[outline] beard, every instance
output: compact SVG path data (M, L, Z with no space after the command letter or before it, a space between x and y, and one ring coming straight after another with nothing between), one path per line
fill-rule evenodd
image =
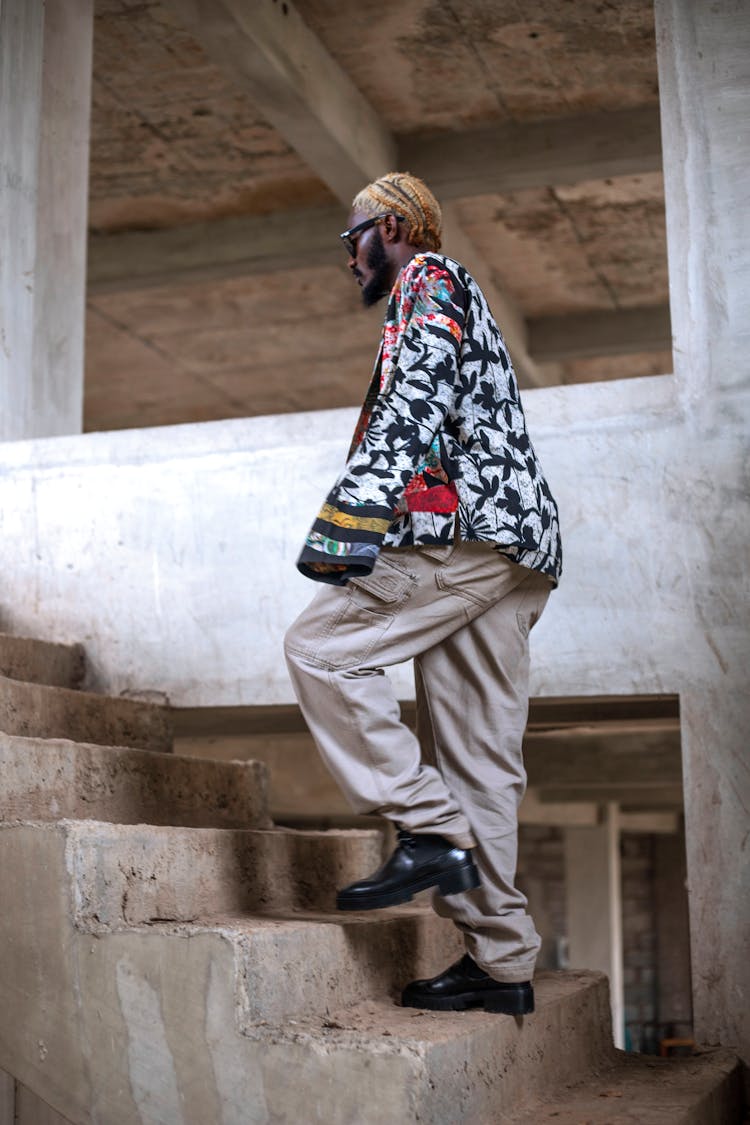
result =
M391 284L390 278L391 270L379 229L375 228L374 234L366 261L367 266L372 272L372 277L362 289L362 299L365 307L371 307L390 292Z

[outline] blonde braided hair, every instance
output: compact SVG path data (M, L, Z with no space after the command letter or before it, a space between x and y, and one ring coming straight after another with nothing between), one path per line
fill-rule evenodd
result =
M362 189L353 200L352 209L373 217L385 211L404 216L408 228L407 239L409 244L417 246L423 245L432 250L439 250L441 245L442 215L439 204L425 183L409 173L390 172Z

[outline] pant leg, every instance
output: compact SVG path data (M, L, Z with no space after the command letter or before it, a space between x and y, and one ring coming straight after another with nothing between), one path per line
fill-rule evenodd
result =
M325 762L357 813L377 812L412 832L437 832L464 848L476 843L460 804L437 768L422 762L418 740L400 720L400 710L385 669L427 651L491 607L529 574L484 545L467 544L430 553L422 550L382 550L371 576L351 580L345 587L324 586L286 634L285 647L290 675L303 713Z
M435 763L465 815L478 844L475 856L483 881L478 890L446 898L434 896L433 904L438 913L451 919L464 931L467 948L476 962L496 979L507 981L530 979L541 942L526 908L526 899L514 886L517 859L518 807L525 791L526 777L522 755L522 739L528 715L528 633L542 611L550 591L549 581L533 573L492 607L416 659L418 731L426 756Z

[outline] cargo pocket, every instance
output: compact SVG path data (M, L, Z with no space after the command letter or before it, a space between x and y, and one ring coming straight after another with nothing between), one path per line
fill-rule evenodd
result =
M361 608L377 613L391 613L409 597L416 584L415 576L392 565L381 557L375 571L365 576L356 576L349 579L347 586L352 601Z
M331 668L352 667L363 664L373 653L401 607L407 602L417 585L416 576L391 565L381 557L373 574L351 578L346 587L348 597L318 656Z

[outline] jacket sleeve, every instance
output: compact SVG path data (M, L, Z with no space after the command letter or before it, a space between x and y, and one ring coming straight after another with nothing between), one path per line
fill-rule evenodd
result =
M343 472L332 488L307 537L296 566L303 574L316 580L344 585L354 575L366 575L372 570L385 535L396 515L395 508L409 482L421 468L433 441L453 403L456 390L460 348L464 324L464 290L456 275L435 261L413 261L404 269L399 300L397 338L395 344L397 358L390 384L380 390L361 443L352 452ZM322 573L309 567L311 563L334 564L336 568Z

